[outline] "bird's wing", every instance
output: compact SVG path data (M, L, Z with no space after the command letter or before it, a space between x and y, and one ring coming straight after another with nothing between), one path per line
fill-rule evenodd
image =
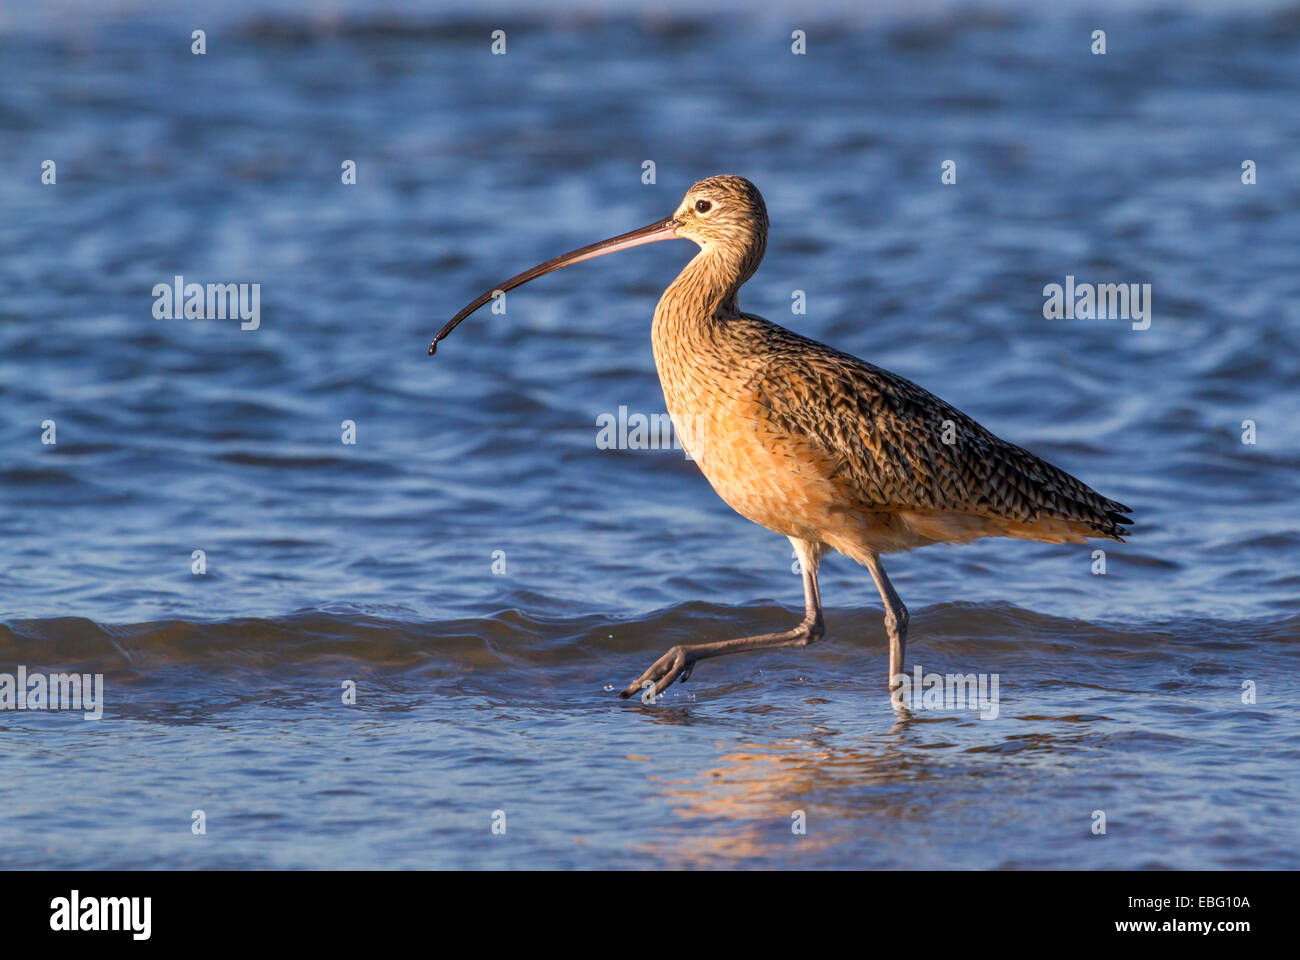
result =
M835 464L835 479L854 492L864 508L953 511L1032 525L1045 518L1081 524L1103 536L1120 537L1130 508L1100 495L1081 481L1022 448L1002 440L967 415L907 379L758 318L742 314L741 323L762 325L762 329L735 332L765 346L753 358L755 377L750 385L762 395L771 427L823 449Z

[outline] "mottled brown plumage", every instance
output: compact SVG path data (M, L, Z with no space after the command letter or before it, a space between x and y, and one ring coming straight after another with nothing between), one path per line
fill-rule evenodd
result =
M781 633L672 648L620 695L645 690L649 702L677 679L686 680L698 660L744 650L808 644L824 634L817 575L819 557L832 548L868 566L885 605L890 647L890 686L898 690L909 616L880 565L881 554L938 542L964 542L991 535L1052 542L1082 542L1091 536L1121 539L1129 510L1026 450L1002 440L957 409L908 380L738 309L737 290L757 270L766 246L768 219L762 196L749 180L719 175L693 185L672 218L554 259L501 285L505 290L564 265L635 245L675 237L691 238L701 249L664 293L655 311L651 342L667 406L683 444L720 497L742 515L790 538L803 566L806 612L798 627ZM435 338L434 344L492 295L490 290L463 310Z
M1023 448L1000 439L971 418L909 380L749 314L715 316L707 335L695 338L697 353L687 364L705 365L704 354L713 350L730 372L718 374L716 386L701 389L708 401L752 395L756 431L813 449L829 466L822 480L837 487L839 506L866 512L916 515L915 534L920 540L968 540L980 535L1002 535L1053 541L1081 541L1093 535L1122 540L1125 506L1104 497L1080 481ZM973 521L965 527L971 536L925 537L926 521L937 513L958 514ZM661 376L679 386L694 379L674 369L673 350L662 349ZM699 400L678 397L685 423L692 418L685 410ZM725 364L726 357L745 352L746 362Z

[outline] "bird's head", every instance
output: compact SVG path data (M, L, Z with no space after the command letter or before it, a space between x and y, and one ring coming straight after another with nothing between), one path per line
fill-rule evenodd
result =
M718 175L699 181L688 190L672 219L677 221L676 236L691 239L703 248L713 245L746 249L764 243L768 227L768 217L764 201L758 190L749 180L733 175Z
M718 259L712 261L739 286L756 270L765 249L768 220L764 202L757 188L746 179L732 175L719 175L699 181L689 189L674 215L639 229L571 251L515 276L481 295L465 307L440 330L431 343L428 353L433 354L439 342L466 317L485 304L495 295L571 264L636 246L676 238L690 239L700 246L703 253Z

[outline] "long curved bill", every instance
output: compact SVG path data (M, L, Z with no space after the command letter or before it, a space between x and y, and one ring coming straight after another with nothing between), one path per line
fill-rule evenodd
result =
M435 354L439 342L449 335L460 322L488 302L498 291L504 292L568 265L637 246L675 238L679 222L670 217L636 230L577 249L538 265L488 290L472 301L451 319L434 337L429 348L429 355Z

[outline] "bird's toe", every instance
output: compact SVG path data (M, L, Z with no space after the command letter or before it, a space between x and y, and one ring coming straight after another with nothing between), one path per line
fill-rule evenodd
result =
M618 695L625 699L641 691L643 702L653 703L674 681L687 679L693 667L693 661L689 659L683 647L678 646L669 650L636 680Z

